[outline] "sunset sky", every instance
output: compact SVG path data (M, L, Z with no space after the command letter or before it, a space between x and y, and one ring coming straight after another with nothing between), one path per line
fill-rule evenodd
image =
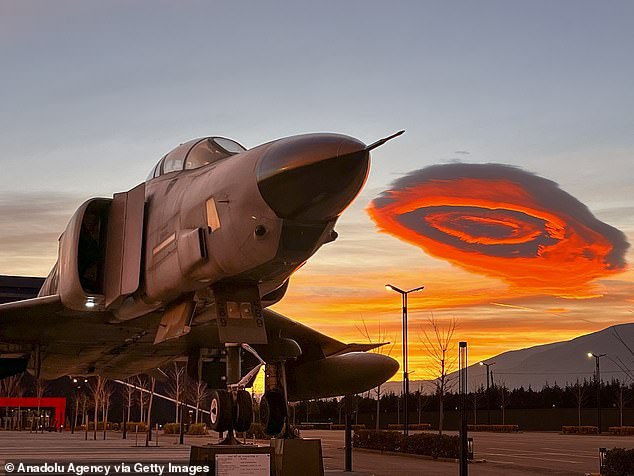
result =
M273 139L301 133L327 131L347 134L369 143L404 128L407 133L375 151L367 185L336 226L340 239L323 247L292 279L289 292L275 310L345 341L363 341L363 321L375 340L381 336L395 342L391 355L400 359L400 296L383 288L389 282L405 290L424 285L425 291L410 295L410 365L415 380L432 376L420 339L430 317L458 320L457 339L468 341L472 363L507 350L570 338L634 319L634 272L629 264L606 271L575 267L573 258L542 262L539 269L484 258L466 265L459 253L380 227L367 213L372 201L418 170L437 165L506 164L545 180L589 209L596 219L622 232L629 243L634 242L634 59L634 3L627 1L396 1L253 2L163 1L109 2L0 0L0 274L45 276L55 261L58 237L76 207L91 196L106 196L135 187L166 152L186 140L207 135L224 135L251 147ZM571 223L559 200L541 200L541 188L536 194L541 217L557 213L552 223ZM609 250L600 234L587 233L581 230L583 246L560 256L584 255L579 249ZM493 190L484 182L454 201L440 205L471 206L479 190ZM631 246L623 255L627 263L634 262ZM450 194L463 188L453 183ZM434 223L445 223L442 213Z

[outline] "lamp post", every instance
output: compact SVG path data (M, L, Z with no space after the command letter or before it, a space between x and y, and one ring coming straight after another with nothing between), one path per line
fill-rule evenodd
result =
M408 296L410 293L423 290L425 286L422 286L406 291L390 284L385 284L386 289L400 293L402 297L402 309L403 345L403 374L404 412L404 435L408 435L408 408L409 386L408 355L408 337L407 314L407 304Z
M590 358L594 357L596 362L595 380L597 387L597 419L598 433L601 434L601 408L600 393L601 389L600 366L600 358L608 354L595 354L590 352L586 355Z
M490 363L486 363L481 361L479 364L481 366L486 366L487 388L486 386L487 400L487 424L489 425L491 424L490 417L490 395L489 386L490 374L491 376L491 381L492 379L492 372L490 369L491 366L495 365L495 362Z

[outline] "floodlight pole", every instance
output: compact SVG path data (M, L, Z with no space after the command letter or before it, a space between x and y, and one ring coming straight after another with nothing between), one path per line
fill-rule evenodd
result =
M407 322L408 316L407 312L408 294L414 292L423 290L424 286L417 287L408 291L404 291L397 287L390 284L386 284L386 289L400 293L402 297L402 310L403 344L403 387L404 403L403 407L404 415L404 435L408 436L408 408L409 386L408 355L408 326Z
M608 354L599 354L599 355L589 352L587 357L594 357L596 362L595 378L595 382L597 386L597 421L598 433L601 434L602 421L601 408L601 388L600 365L600 358L605 356Z
M495 362L490 363L486 363L481 361L478 365L485 366L486 366L486 370L487 384L486 388L487 398L487 424L489 425L491 424L490 413L490 393L489 388L490 374L491 376L491 384L492 382L492 372L490 369L491 366L495 364Z
M467 382L468 378L467 374L468 360L467 342L461 341L459 344L459 391L460 419L459 434L460 438L459 465L459 476L468 476L468 452L467 419L466 401L468 390Z

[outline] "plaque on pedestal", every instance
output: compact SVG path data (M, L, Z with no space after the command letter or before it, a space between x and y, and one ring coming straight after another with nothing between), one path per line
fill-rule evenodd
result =
M208 465L210 476L276 476L275 467L275 453L272 447L249 445L209 445L196 447L192 445L190 455L190 465Z

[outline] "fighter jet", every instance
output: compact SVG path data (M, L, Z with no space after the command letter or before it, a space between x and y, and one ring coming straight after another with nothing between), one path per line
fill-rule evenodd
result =
M204 137L184 143L162 157L143 184L109 198L91 198L77 209L59 240L58 259L36 297L0 305L0 379L27 370L38 378L99 375L119 379L142 373L150 373L175 360L186 359L188 375L212 387L211 427L219 432L248 430L252 419L252 404L248 391L261 367L265 365L265 392L261 400L261 418L268 434L279 434L284 427L288 402L364 392L384 382L398 371L398 362L386 356L367 352L377 345L343 343L266 308L283 298L291 276L323 245L336 240L335 222L360 191L369 173L370 151L403 131L369 145L351 137L337 134L307 134L278 139L248 150L236 141L223 137Z

